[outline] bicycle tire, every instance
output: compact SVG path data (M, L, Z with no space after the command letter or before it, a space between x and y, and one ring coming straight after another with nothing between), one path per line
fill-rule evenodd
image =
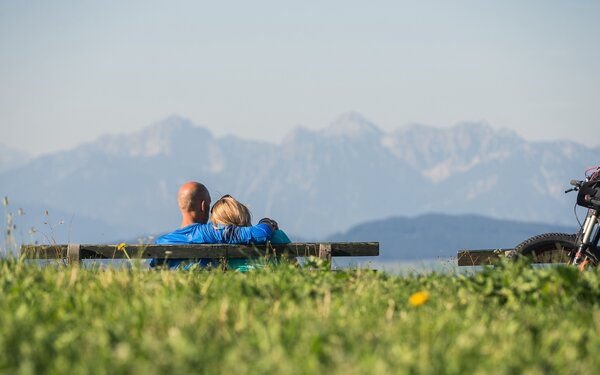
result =
M531 259L535 263L568 263L570 259L569 255L577 249L576 238L577 234L557 233L546 233L531 237L517 245L514 249L515 259L523 256Z

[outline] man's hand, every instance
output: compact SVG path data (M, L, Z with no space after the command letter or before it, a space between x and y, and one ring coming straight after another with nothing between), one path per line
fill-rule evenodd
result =
M276 221L272 219L268 218L264 218L259 221L259 224L266 224L270 226L272 230L272 231L279 230L278 225Z

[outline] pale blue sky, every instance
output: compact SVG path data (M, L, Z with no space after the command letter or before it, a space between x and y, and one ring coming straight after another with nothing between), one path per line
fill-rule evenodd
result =
M344 111L355 110L387 130L415 122L442 127L469 120L483 120L495 127L507 127L532 140L565 138L592 145L600 145L600 1L311 1L295 2L273 1L0 1L0 142L37 153L63 149L103 134L134 131L171 114L179 114L211 129L217 135L232 134L249 138L278 141L298 124L314 129L323 127Z

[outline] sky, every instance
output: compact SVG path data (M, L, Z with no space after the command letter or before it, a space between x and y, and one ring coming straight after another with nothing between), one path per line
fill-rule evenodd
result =
M307 1L297 2L271 1L40 1L0 0L0 143L37 155L66 149L108 133L129 133L176 113L210 129L217 136L232 134L246 138L278 142L297 125L319 130L346 111L357 111L387 131L415 122L444 128L465 121L484 121L496 128L510 128L529 140L567 139L593 146L600 144L600 1L508 1Z

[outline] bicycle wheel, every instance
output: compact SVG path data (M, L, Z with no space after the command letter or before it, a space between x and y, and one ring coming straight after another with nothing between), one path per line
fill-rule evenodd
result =
M519 255L531 258L533 263L568 263L570 259L570 255L572 251L576 251L577 247L575 234L557 233L547 233L532 237L524 241L515 247L514 252L517 256L513 257L517 259Z

